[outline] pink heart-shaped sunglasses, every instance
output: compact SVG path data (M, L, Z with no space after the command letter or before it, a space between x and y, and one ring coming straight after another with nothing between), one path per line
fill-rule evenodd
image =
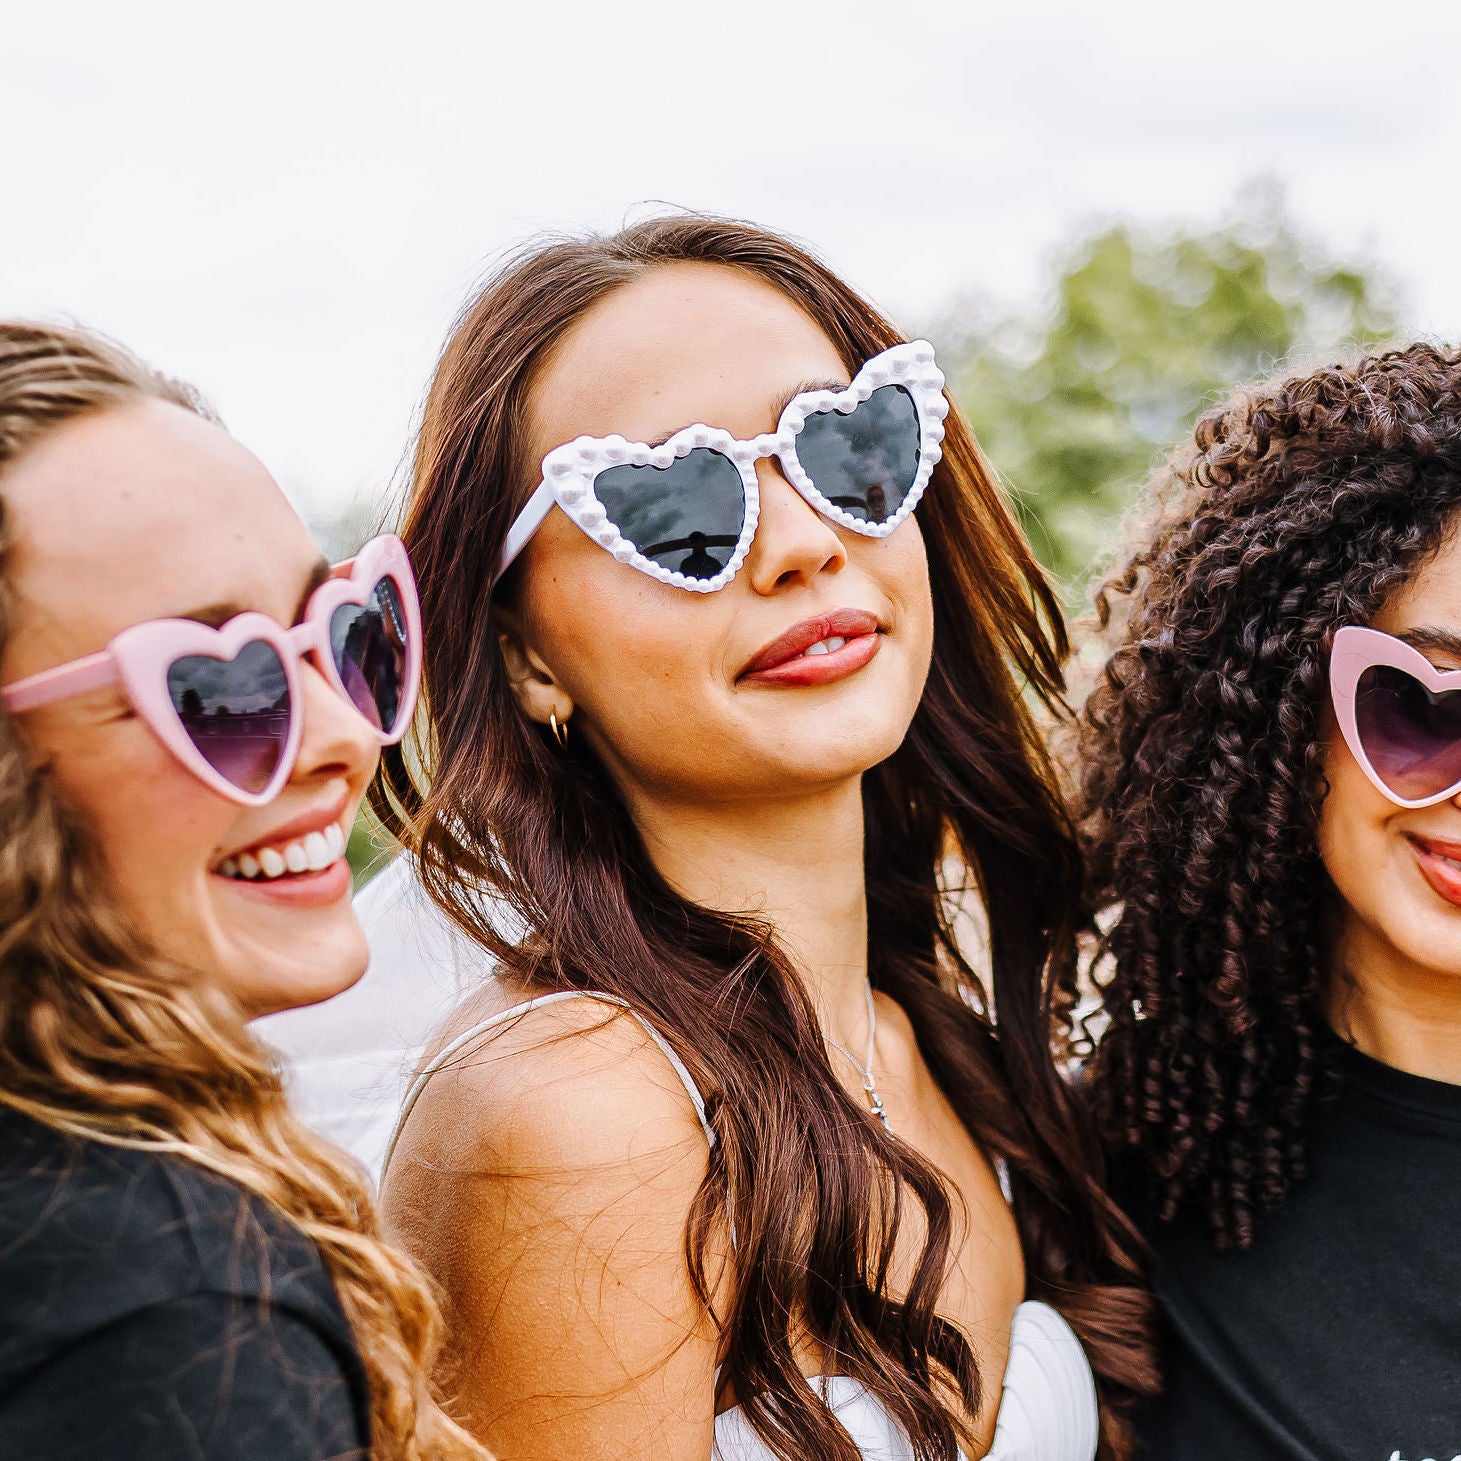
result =
M1364 627L1348 626L1338 629L1331 650L1330 689L1341 733L1360 767L1375 786L1394 803L1407 808L1426 807L1461 794L1461 671L1438 671L1418 649L1387 634Z
M269 803L292 774L303 736L299 660L310 656L333 688L365 719L383 746L402 738L413 714L420 677L420 613L414 578L404 544L385 534L367 543L353 559L337 566L311 596L299 624L287 630L262 612L243 612L217 628L186 619L160 619L133 625L117 635L105 650L16 681L0 690L0 703L13 714L119 682L139 715L182 764L213 790L243 806Z

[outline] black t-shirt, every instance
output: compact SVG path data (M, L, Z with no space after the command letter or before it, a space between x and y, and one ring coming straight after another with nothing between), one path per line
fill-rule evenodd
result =
M1461 1087L1404 1074L1343 1046L1338 1053L1342 1087L1317 1120L1311 1146L1311 1175L1259 1229L1252 1250L1223 1256L1213 1250L1202 1214L1185 1214L1169 1227L1144 1224L1156 1252L1154 1282L1167 1319L1166 1392L1141 1421L1145 1461L1461 1461Z
M319 1252L301 1231L238 1188L181 1160L72 1139L10 1111L0 1110L0 1461L361 1461L368 1456L369 1391L357 1350Z

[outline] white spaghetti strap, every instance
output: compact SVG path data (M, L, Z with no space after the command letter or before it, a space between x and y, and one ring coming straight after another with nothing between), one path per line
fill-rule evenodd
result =
M715 1146L715 1134L707 1118L704 1100L690 1073L664 1036L643 1016L622 999L604 992L566 989L539 996L488 1017L452 1040L423 1067L408 1091L385 1154L381 1169L382 1181L406 1122L431 1076L441 1070L455 1055L482 1035L536 1009L574 998L586 998L618 1006L632 1016L664 1055L687 1092L709 1145Z

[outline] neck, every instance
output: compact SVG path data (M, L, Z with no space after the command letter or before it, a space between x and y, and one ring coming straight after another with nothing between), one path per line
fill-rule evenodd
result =
M794 799L710 807L633 798L633 815L653 862L668 882L687 899L716 911L754 915L771 924L780 947L791 957L825 1032L857 1049L866 1038L867 906L863 859L864 819L859 778Z
M1461 1086L1461 978L1414 963L1362 925L1344 929L1336 941L1328 993L1328 1015L1335 1031L1363 1053L1401 1071Z

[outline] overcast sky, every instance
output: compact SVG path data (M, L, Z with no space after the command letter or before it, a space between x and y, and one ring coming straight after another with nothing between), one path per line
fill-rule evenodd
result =
M102 328L202 388L308 512L328 512L393 477L435 352L460 301L495 253L542 227L610 226L657 200L746 216L804 237L897 317L921 324L961 294L1016 301L1032 296L1053 248L1096 218L1217 221L1244 182L1263 175L1283 182L1293 215L1330 250L1376 263L1400 284L1410 329L1461 339L1458 49L1461 9L1450 0L1398 4L1226 3L985 4L980 0L828 4L605 0L393 4L255 0L246 6L74 0L64 5L0 0L0 314L65 315Z

